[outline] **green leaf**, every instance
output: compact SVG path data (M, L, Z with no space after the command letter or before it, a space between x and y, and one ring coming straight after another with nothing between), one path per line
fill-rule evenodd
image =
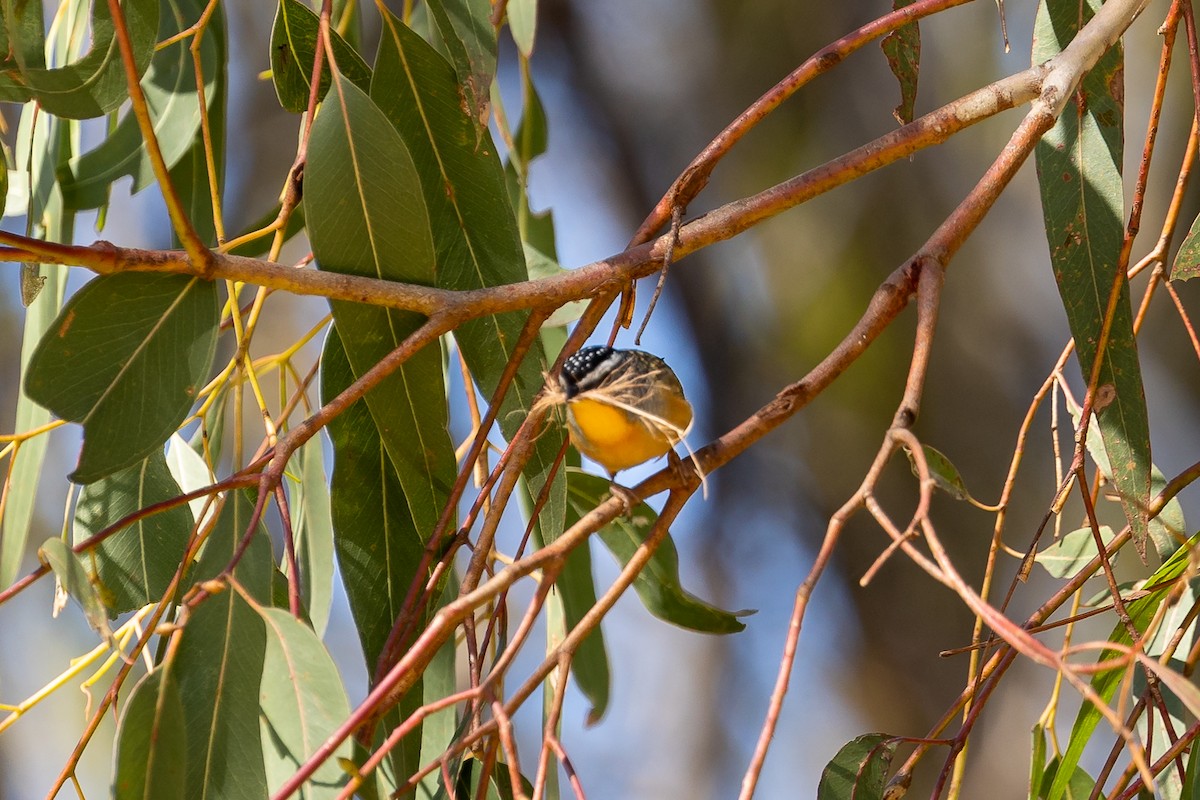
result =
M483 771L482 763L473 755L464 760L458 772L455 797L485 798L485 800L511 800L516 797L508 764L497 759L487 779L487 787L482 793L480 785ZM532 783L523 775L519 775L523 797L530 797L535 793Z
M523 244L529 279L534 280L552 277L569 272L558 263L529 244ZM565 326L578 320L586 309L589 302L585 300L567 302L550 315L543 324L543 328Z
M881 797L896 746L895 738L886 734L874 733L860 736L845 744L825 767L817 789L817 800L874 800Z
M312 128L306 172L305 212L313 251L323 270L426 285L434 282L434 250L419 180L403 141L366 94L335 72L333 86ZM366 400L400 480L418 531L431 532L442 511L457 473L454 452L447 430L448 413L440 348L427 345L365 396ZM361 376L403 342L425 319L417 314L340 301L331 303L338 330L355 375Z
M889 33L881 42L881 47L887 59L889 67L899 83L901 94L901 101L893 111L893 115L901 125L913 122L915 102L918 84L921 47L920 30L917 22L910 22ZM893 10L898 10L912 4L913 0L893 0Z
M529 277L512 209L496 200L505 193L504 173L489 134L485 130L477 136L458 99L454 73L442 57L428 44L390 14L385 14L383 34L372 87L373 97L399 133L412 156L429 213L437 261L437 284L445 289L468 290L521 282ZM469 321L455 330L455 340L484 396L493 396L524 326L525 314L504 314ZM555 476L554 467L563 443L562 429L552 428L539 435L524 473L526 504L531 508L548 481L553 481L538 520L538 542L551 541L562 529L566 499L565 479ZM548 366L541 345L537 342L520 365L497 415L502 433L511 441L530 411Z
M514 148L509 152L505 172L510 201L517 214L519 231L522 242L552 259L556 258L556 249L553 219L550 211L534 212L530 205L526 182L531 161L545 152L548 145L548 129L546 116L529 71L523 71L522 95L526 102L518 128L513 137Z
M111 617L159 600L168 587L183 558L193 525L193 514L187 505L180 505L141 519L110 536L81 557L89 567L90 576L100 590ZM182 490L170 474L164 454L156 452L140 463L86 486L81 493L75 509L74 540L79 543L136 511L180 495Z
M1182 505L1177 497L1173 497L1156 517L1149 521L1149 536L1160 558L1165 561L1179 549L1186 537L1187 526ZM1167 481L1164 475L1156 466L1152 465L1151 476L1151 496L1158 496L1166 486Z
M322 436L317 435L302 446L289 465L289 472L285 475L289 489L294 539L305 605L317 636L322 635L328 620L333 596L334 542L330 505L330 497L324 464Z
M753 612L745 611L733 613L725 611L695 597L681 587L678 568L678 553L669 535L660 545L633 584L639 598L650 613L664 621L699 632L727 634L741 631L746 626L737 618ZM619 517L600 530L597 534L622 566L629 562L657 519L656 513L645 503L639 503L631 512L630 518ZM603 478L578 471L570 471L568 485L569 512L566 525L573 525L585 514L604 500L611 484Z
M935 482L938 488L958 500L967 500L971 498L959 471L947 457L937 449L927 445L922 445L923 455L931 477ZM914 475L917 475L916 462L911 453L906 450Z
M196 141L200 127L200 110L190 38L186 38L155 53L141 82L161 152L169 168L185 157ZM127 175L133 178L132 192L136 193L157 182L136 118L130 111L103 141L93 149L71 160L59 176L66 203L75 210L97 208L108 203L109 188L113 182ZM198 20L206 5L202 0L165 0L157 37L163 41L188 28ZM219 19L211 21L201 41L200 53L204 79L206 104L212 103L218 77L222 71Z
M62 418L84 425L84 439L78 465L70 480L88 484L139 461L161 446L184 420L211 366L216 342L218 308L215 284L194 278L163 274L124 273L96 278L73 296L33 353L24 385L27 395Z
M186 797L190 800L205 800L216 797L267 798L263 748L259 726L259 695L266 642L265 627L258 613L232 588L205 600L187 620L175 663L188 738Z
M1043 784L1046 774L1046 748L1047 744L1045 728L1039 723L1033 726L1030 765L1029 798L1035 798L1041 796Z
M125 72L107 2L92 2L91 50L77 61L58 68L25 67L0 73L0 101L23 102L35 98L42 108L55 116L73 119L85 119L99 116L118 107L128 96ZM145 72L154 50L159 14L159 0L124 0L121 6L127 25L138 76Z
M1169 557L1179 548L1187 530L1181 503L1176 496L1166 503L1158 515L1149 521L1148 529L1149 537L1161 561L1165 561ZM1089 425L1086 440L1086 448L1100 472L1109 482L1113 482L1113 470L1101 436L1095 425ZM1151 494L1156 496L1166 485L1167 481L1162 472L1152 462L1151 467ZM1078 429L1082 410L1069 402L1068 407L1075 428Z
M45 67L45 34L42 3L25 0L3 0L0 4L0 12L3 16L0 26L0 75L4 75L6 81L10 72ZM6 85L0 81L0 86Z
M280 0L271 36L271 59L272 77L280 105L290 112L299 113L306 111L308 106L319 23L319 16L298 0ZM371 70L355 49L340 36L336 30L331 30L332 46L338 69L345 77L365 91L371 82ZM323 62L318 99L324 98L329 86L329 66L327 60Z
M74 231L74 215L63 207L55 176L55 167L60 159L69 156L71 143L67 124L39 111L35 103L23 107L18 128L14 162L20 169L19 181L26 193L26 235L54 241L69 241ZM23 443L11 458L8 499L0 523L0 586L8 586L15 580L28 544L41 471L49 441L47 434ZM62 307L68 273L67 266L27 264L21 266L23 302L28 301L21 350L21 384L25 382L33 352ZM39 428L51 421L50 412L34 402L23 392L18 392L14 431L23 432ZM39 290L33 299L25 295L27 273Z
M1200 275L1200 215L1193 222L1176 255L1170 274L1170 279L1184 281Z
M402 608L405 595L416 578L425 543L414 526L395 467L389 457L365 401L359 399L328 425L334 456L330 494L337 561L365 658L368 675L372 675L389 633ZM354 378L336 328L330 328L321 359L321 396L324 404L345 389ZM406 776L419 767L421 737L417 731L392 751L400 772L407 768ZM421 703L421 691L410 691L401 702L405 711Z
M56 576L56 584L80 605L90 626L107 640L112 639L104 604L96 587L92 585L82 561L61 538L51 537L42 544L38 551L38 558L50 567Z
M1091 703L1084 703L1074 721L1067 747L1059 760L1047 768L1047 775L1053 775L1053 781L1046 793L1047 800L1060 800L1079 777L1078 763L1103 715ZM1163 587L1126 605L1127 611L1136 630L1144 631L1169 593L1171 583L1180 576L1188 565L1190 549L1200 543L1200 534L1196 534L1145 581L1145 585ZM1104 702L1109 702L1127 677L1124 667L1100 671L1092 677L1091 684L1098 697ZM1115 645L1120 646L1132 643L1124 623L1118 623L1107 639ZM1097 663L1120 658L1125 652L1107 648L1096 657Z
M1070 771L1069 777L1066 782L1063 796L1069 800L1088 800L1092 793L1095 783L1085 770L1076 765ZM1046 768L1048 773L1062 772L1061 759L1057 757L1050 761ZM1039 796L1043 800L1049 795L1043 794Z
M491 23L491 5L489 0L429 0L426 6L461 84L459 92L461 99L481 136L486 129L490 89L496 68L497 50L496 32Z
M255 495L246 490L227 494L215 525L200 553L199 560L189 577L192 582L198 583L216 578L222 574L239 548L242 539L246 535L255 504ZM259 604L268 605L271 599L271 578L274 567L271 545L264 523L259 519L253 538L235 570L235 577Z
M187 444L177 432L170 438L166 453L166 463L172 479L177 483L181 493L187 493L210 486L216 482L215 476L200 455ZM208 520L213 516L216 506L215 502L210 503L207 497L198 497L188 502L192 518L201 521L201 527L205 527Z
M147 674L137 683L127 701L117 726L113 786L113 800L183 800L188 752L182 702L174 675L162 667Z
M1063 535L1060 539L1038 553L1034 559L1052 576L1058 578L1066 578L1074 575L1098 554L1093 533L1090 528L1081 528ZM1100 526L1101 537L1106 545L1114 538L1115 532L1108 526Z
M510 32L514 41L522 55L528 58L532 55L536 34L537 12L538 0L511 0L506 7L506 11Z
M220 797L259 798L268 796L259 719L259 699L266 645L266 630L260 614L231 586L203 601L187 619L174 663L188 734L186 798L198 800ZM226 568L246 532L254 505L253 496L243 492L230 492L191 577L197 582L214 578ZM260 521L250 544L233 573L239 585L260 605L269 603L273 561L265 527ZM237 794L226 794L236 785Z
M1063 115L1035 148L1046 230L1052 263L1085 381L1091 378L1104 318L1119 267L1119 256L1124 234L1121 168L1123 149L1123 53L1119 42L1106 52L1083 79L1079 95L1068 102ZM1127 281L1120 275L1118 303L1099 374L1098 390L1111 387L1113 400L1099 410L1096 418L1114 471L1113 478L1140 553L1145 554L1150 476L1150 448L1147 413L1134 333ZM1100 6L1100 0L1076 1L1052 0L1039 6L1035 27L1033 62L1039 63L1061 51Z
M316 634L284 610L263 607L261 613L267 635L260 696L262 712L261 722L268 784L273 795L350 714L350 705L336 665ZM340 748L314 773L297 796L310 800L337 797L348 777L335 759L349 756L353 747L344 741Z
M49 434L44 434L24 442L13 455L10 465L9 493L0 523L0 587L7 587L15 580L28 542L42 466L49 442ZM28 370L28 364L36 345L57 315L62 304L68 268L49 264L46 269L46 281L40 294L26 312L21 354L22 383ZM51 416L47 410L31 401L23 391L18 394L14 431L21 432L36 429L50 422Z

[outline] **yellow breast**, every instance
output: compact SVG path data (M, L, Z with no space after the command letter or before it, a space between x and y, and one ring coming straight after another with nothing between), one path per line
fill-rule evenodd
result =
M568 428L572 443L580 452L601 465L611 474L663 455L679 441L679 435L645 420L626 410L594 398L585 393L571 399L568 404ZM692 418L691 406L681 397L669 396L650 411L681 430L686 429Z

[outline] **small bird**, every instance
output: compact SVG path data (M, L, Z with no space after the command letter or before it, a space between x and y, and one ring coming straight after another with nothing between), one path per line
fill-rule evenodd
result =
M693 412L678 378L662 359L644 351L615 349L607 346L590 346L581 349L564 362L559 379L567 408L567 423L571 443L583 454L603 467L612 479L617 472L663 455L680 443L692 424Z

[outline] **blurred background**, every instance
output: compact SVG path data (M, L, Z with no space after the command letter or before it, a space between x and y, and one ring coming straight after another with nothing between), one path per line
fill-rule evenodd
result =
M676 630L650 617L631 594L604 623L614 671L611 710L597 726L585 730L586 703L572 691L563 720L564 744L590 798L735 797L766 710L794 598L833 512L855 491L878 448L900 397L912 347L911 309L832 387L786 425L709 479L708 499L695 498L674 528L687 589L729 609L757 609L743 633L718 639ZM550 146L530 176L533 205L553 210L561 264L576 267L618 252L674 177L728 121L817 49L891 9L883 0L818 3L699 0L541 0L533 76L549 116ZM1025 112L1023 107L976 126L943 145L799 207L676 265L643 344L677 369L699 414L691 445L697 448L741 421L814 366L848 332L882 279L919 247L984 172ZM970 640L972 620L955 596L897 555L863 588L858 580L889 542L873 522L853 520L806 616L792 686L758 792L763 798L812 795L824 765L844 742L867 731L922 737L964 686L968 658L937 656ZM998 499L1025 410L1070 336L1049 265L1033 163L1029 163L950 267L918 435L953 460L973 494L987 503ZM734 150L687 213L689 217L768 187L893 129L899 89L874 43L799 92ZM298 119L278 110L265 70L273 3L225 3L231 45L226 220L232 230L256 218L275 201L293 154ZM1028 65L1035 3L1009 1L1005 6L1012 50L1005 53L996 3L974 3L923 22L918 115ZM1140 343L1156 464L1170 477L1198 459L1200 371L1170 303L1157 296ZM45 630L52 586L46 580L0 609L0 703L21 701L96 642L75 607ZM1047 701L1051 673L1019 665L992 700L970 757L967 796L1023 796L1031 726ZM67 689L0 737L0 798L41 797L71 750L87 698ZM1154 244L1184 148L1191 108L1182 46L1159 139L1136 259ZM1155 0L1126 40L1127 176L1136 173L1161 40L1155 33L1170 4ZM1025 549L1055 491L1049 412L1043 408L1035 424L1008 523L1008 543ZM940 534L965 578L979 582L994 517L940 495L934 511ZM0 426L12 431L22 319L15 264L0 272ZM103 237L128 246L167 247L170 227L152 190L129 200L116 192ZM54 432L33 542L58 534L76 432ZM319 301L272 298L272 334L257 341L264 353L295 340L325 311ZM365 693L365 669L342 596L326 637L356 702ZM896 519L906 519L915 501L914 482L902 460L890 466L878 495ZM88 798L107 792L109 718L78 775ZM1040 572L1016 593L1010 616L1022 619L1055 585ZM503 34L500 83L512 114L520 106L514 49ZM532 765L540 721L535 702L517 722L524 758ZM615 562L598 549L595 576L602 587L616 575ZM934 751L913 791L926 794L943 756ZM76 229L80 243L98 238L87 215ZM1185 304L1196 313L1200 289L1180 285ZM375 15L367 8L367 61L373 53ZM1179 237L1197 213L1191 192ZM307 252L301 240L285 251L284 262ZM1197 500L1185 494L1184 508L1195 526ZM1069 726L1076 700L1068 695L1062 725ZM1008 559L999 585L1006 587L1016 562ZM1107 635L1109 621L1079 634ZM644 307L654 279L638 294ZM1135 305L1146 280L1134 283ZM1074 361L1067 374L1080 386Z

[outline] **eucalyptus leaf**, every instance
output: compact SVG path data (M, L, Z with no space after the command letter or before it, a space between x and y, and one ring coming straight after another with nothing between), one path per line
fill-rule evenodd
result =
M403 141L368 96L337 72L330 93L314 123L310 138L304 203L312 249L322 269L389 280L431 284L434 280L434 251L420 182ZM457 473L453 447L447 431L448 411L440 350L435 345L422 348L366 395L367 404L399 477L417 529L428 535L440 516ZM331 302L339 335L356 376L361 376L400 345L424 322L422 315L343 301Z
M1101 361L1097 389L1112 393L1112 400L1097 408L1097 420L1113 470L1112 476L1140 553L1145 557L1151 464L1148 419L1133 326L1128 284L1119 260L1124 235L1122 167L1123 155L1123 51L1119 41L1105 53L1083 79L1077 99L1068 103L1053 128L1045 134L1035 150L1050 257L1085 382L1091 379L1110 296L1115 286L1118 295L1107 345ZM1040 63L1060 52L1099 9L1101 0L1049 0L1040 5L1035 23L1033 62Z
M111 618L160 600L180 566L193 525L192 511L184 504L139 519L106 538L84 556L90 577L101 592ZM75 542L79 543L140 510L178 496L183 492L170 474L163 452L156 452L143 461L84 487L76 504L74 526Z
M90 483L140 461L164 443L185 418L208 374L215 351L217 324L217 293L213 283L174 274L123 273L94 279L71 298L32 355L24 383L27 396L64 419L83 424L84 440L77 468L69 478L79 483Z

